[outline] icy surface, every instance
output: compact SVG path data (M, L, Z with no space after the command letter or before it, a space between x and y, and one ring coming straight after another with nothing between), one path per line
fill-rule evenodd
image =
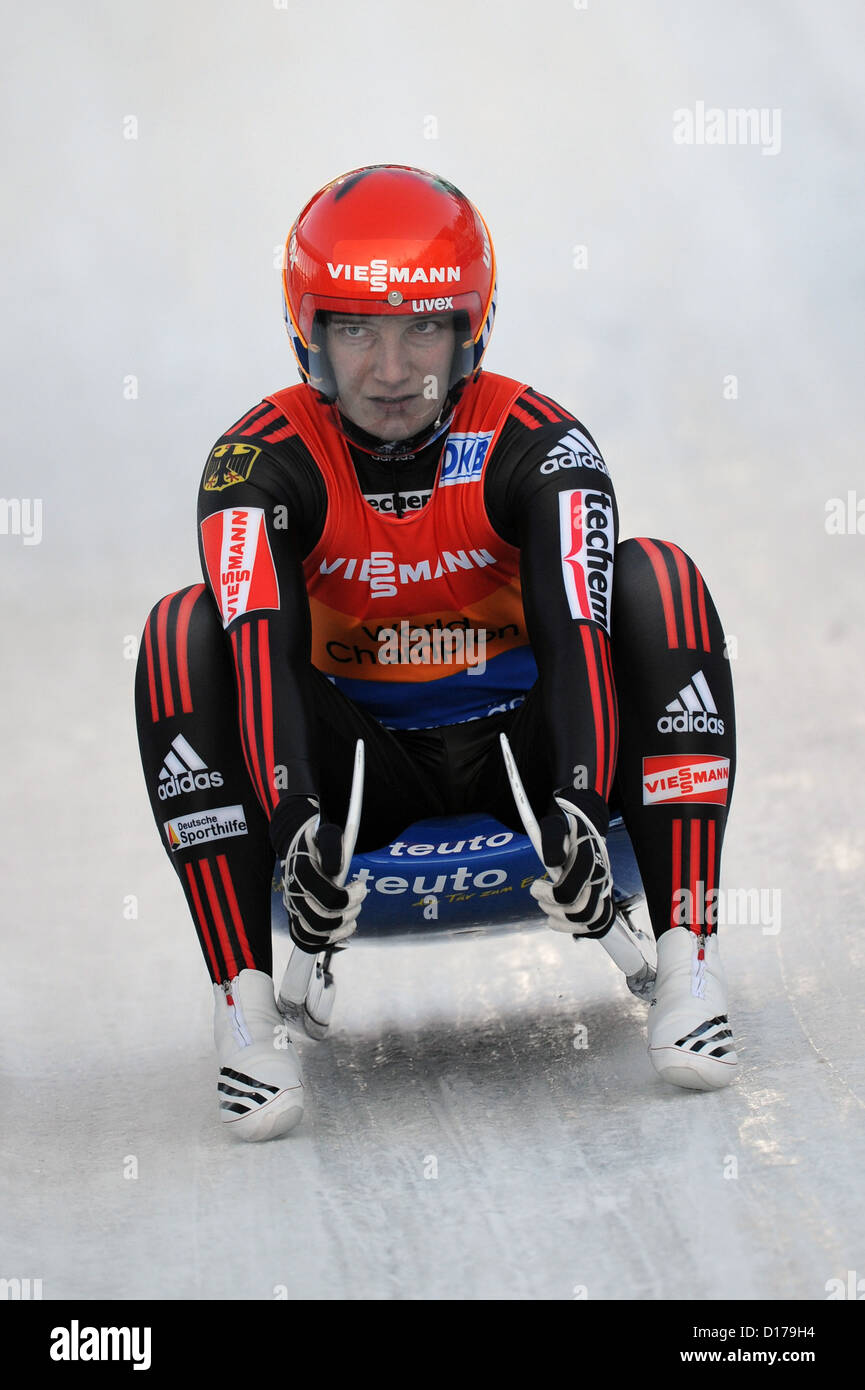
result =
M570 1298L583 1286L591 1298L823 1298L825 1281L859 1267L865 1224L858 1186L863 1147L861 788L853 783L843 812L819 789L832 754L821 748L799 760L821 828L816 843L788 783L755 733L771 696L741 693L742 771L725 874L728 883L778 887L784 909L777 934L757 924L727 927L722 937L742 1076L729 1091L705 1095L677 1091L657 1079L644 1052L645 1012L600 948L536 930L488 940L354 945L338 960L336 1013L330 1041L300 1044L311 1101L302 1128L279 1142L253 1147L230 1141L216 1125L210 994L177 884L151 827L137 768L129 702L131 664L116 659L117 618L104 631L82 613L64 625L28 623L23 612L14 633L22 661L8 674L9 726L22 732L6 753L3 1093L3 1268L43 1281L46 1297L269 1298L283 1284L291 1297ZM785 712L786 737L807 740L810 718L790 699ZM59 704L69 735L51 732ZM127 920L129 894L136 896L138 918Z

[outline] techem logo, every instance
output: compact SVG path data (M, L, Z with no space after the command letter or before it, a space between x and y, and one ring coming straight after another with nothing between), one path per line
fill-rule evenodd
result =
M577 489L559 492L561 561L564 587L571 614L574 619L594 619L609 633L614 530L611 498L603 493L593 493Z

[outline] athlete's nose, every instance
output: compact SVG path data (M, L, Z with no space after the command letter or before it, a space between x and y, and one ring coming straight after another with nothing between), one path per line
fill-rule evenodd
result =
M410 373L410 367L406 353L399 339L385 332L381 336L376 346L374 362L374 375L377 382L390 387L405 383Z

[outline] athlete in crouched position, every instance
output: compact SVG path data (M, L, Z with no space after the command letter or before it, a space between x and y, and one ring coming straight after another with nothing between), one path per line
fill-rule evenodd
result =
M358 851L386 845L415 820L478 810L521 830L497 738L505 730L541 825L546 862L561 873L533 890L552 927L574 934L603 935L614 918L609 879L596 871L615 798L634 844L658 945L657 995L649 1020L649 1056L666 1081L700 1090L725 1086L737 1067L716 940L697 899L715 889L734 768L734 703L721 626L700 572L677 546L648 538L619 542L616 503L607 467L591 434L567 410L527 385L480 369L496 309L495 257L486 225L475 207L452 184L419 170L389 165L353 170L318 192L301 212L287 240L283 275L285 319L303 381L248 409L222 436L207 459L198 499L203 582L162 599L147 620L135 688L145 778L163 842L179 875L214 985L220 1116L244 1139L265 1139L290 1129L303 1115L302 1075L274 999L269 908L275 855L281 863L292 938L302 950L316 954L353 933L367 887L337 884L356 739L366 743L366 779ZM445 663L409 657L394 639L406 626L453 637Z

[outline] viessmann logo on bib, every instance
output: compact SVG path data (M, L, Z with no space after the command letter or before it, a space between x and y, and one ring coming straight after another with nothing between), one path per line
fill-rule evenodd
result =
M321 561L320 570L321 575L338 574L340 578L368 584L372 595L379 597L395 597L403 585L431 581L458 570L480 568L497 563L496 558L486 548L454 551L444 551L429 558L420 559L413 563L396 562L393 551L374 551L367 557L337 557L331 560L326 557Z
M674 802L727 804L729 777L729 759L710 755L688 754L647 756L643 760L643 805L651 805Z

